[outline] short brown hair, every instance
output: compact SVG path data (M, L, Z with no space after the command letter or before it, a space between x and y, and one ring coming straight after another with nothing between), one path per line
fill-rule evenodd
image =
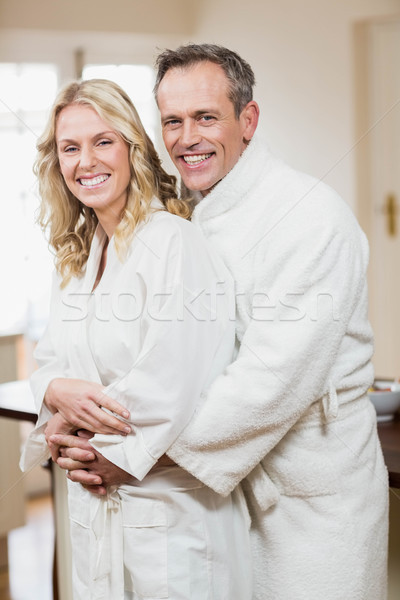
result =
M177 68L183 69L194 65L201 62L212 62L220 66L223 70L229 82L229 98L233 104L236 118L238 119L243 109L253 98L253 88L255 84L255 77L252 69L248 63L233 51L221 46L213 44L187 44L179 47L175 50L166 49L158 56L155 63L157 70L156 82L154 88L154 92L156 100L159 86L164 76L170 69Z

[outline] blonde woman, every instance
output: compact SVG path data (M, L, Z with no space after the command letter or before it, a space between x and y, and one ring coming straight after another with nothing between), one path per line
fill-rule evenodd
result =
M232 316L233 286L229 273L195 228L186 220L190 213L189 205L176 198L175 179L164 172L158 157L127 94L115 84L104 79L70 83L57 97L45 132L39 141L36 168L42 200L40 222L49 233L56 266L48 328L35 353L39 368L31 378L39 419L21 458L24 470L48 456L58 457L58 447L50 443L51 434L89 430L94 451L121 469L121 485L108 488L106 496L95 496L79 484L68 481L75 600L102 599L243 600L252 598L247 512L239 489L224 499L177 466L158 466L158 461L191 418L210 382L231 363L234 344L234 325Z

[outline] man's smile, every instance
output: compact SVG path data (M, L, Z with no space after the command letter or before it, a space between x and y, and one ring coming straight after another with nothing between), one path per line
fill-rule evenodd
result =
M208 154L187 155L183 155L183 160L189 165L197 165L202 163L206 160L211 157L213 153L206 153Z

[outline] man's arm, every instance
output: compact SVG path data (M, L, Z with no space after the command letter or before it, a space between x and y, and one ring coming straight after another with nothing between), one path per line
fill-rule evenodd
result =
M135 478L130 474L120 468L108 460L98 452L90 445L89 440L92 436L92 433L84 430L80 430L77 435L54 434L50 438L50 443L55 445L60 448L60 455L56 463L62 468L68 471L68 476L70 480L81 484L89 491L97 495L105 495L107 487L111 485L119 485L131 483ZM175 464L167 455L163 455L158 461L153 469L159 467L174 466Z
M195 416L167 452L179 465L219 493L226 495L272 450L313 403L337 388L348 369L358 368L357 363L345 364L348 359L339 357L352 314L356 315L349 335L359 348L358 359L360 368L369 364L371 353L371 334L367 318L367 305L365 275L368 253L365 239L357 228L345 221L333 231L327 227L321 232L323 223L315 218L303 237L292 234L290 253L287 247L285 254L276 248L274 252L286 258L273 267L265 268L268 263L266 257L263 265L265 276L260 272L254 286L255 291L267 290L271 300L265 308L255 309L242 339L237 359L212 383L202 404ZM361 395L366 378L362 373L359 384ZM289 246L289 240L281 234L282 246ZM332 368L335 364L337 372L332 380ZM272 300L281 301L276 304L271 312Z
M356 228L345 222L333 231L315 218L301 237L301 228L291 230L291 238L282 234L269 241L270 247L275 245L273 254L278 264L270 266L264 256L264 279L261 270L254 277L254 292L263 292L268 301L265 309L254 310L242 339L237 359L211 385L204 401L195 416L167 452L178 464L220 494L228 495L285 436L312 404L339 388L346 373L368 366L372 351L371 334L367 318L365 275L368 253L365 239ZM349 365L339 356L353 312L357 315L349 336L360 351ZM363 394L370 371L367 367L360 377L358 394Z
M139 352L132 350L132 359L126 362L123 369L115 366L116 377L112 377L104 392L111 398L118 400L130 411L132 432L126 436L100 435L96 433L90 443L102 456L141 481L153 467L190 420L214 371L220 372L231 359L234 346L234 325L230 313L234 287L232 278L210 251L203 238L189 223L162 222L149 229L147 243L158 241L157 253L147 253L145 264L140 263L140 271L146 291L146 302L141 313L142 340ZM219 293L217 307L215 301L216 289ZM202 268L196 268L199 262Z

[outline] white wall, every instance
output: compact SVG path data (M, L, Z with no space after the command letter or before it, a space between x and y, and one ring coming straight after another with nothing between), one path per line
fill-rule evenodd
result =
M400 14L400 0L260 0L204 0L200 3L189 0L37 0L0 0L0 60L4 60L4 40L13 36L13 28L26 33L27 39L36 30L42 30L44 35L54 36L53 51L68 58L64 49L90 45L91 51L102 53L101 32L122 32L120 46L135 56L143 54L152 59L160 48L190 41L208 41L223 44L236 50L248 60L253 67L257 78L256 97L263 111L259 129L268 139L272 149L295 167L325 179L356 209L355 191L356 185L355 157L352 149L356 140L354 93L354 24L370 17ZM35 50L28 42L23 49Z
M15 28L82 31L94 31L152 33L163 35L168 34L185 33L193 30L196 12L192 10L192 2L185 0L0 0L0 28Z
M268 140L272 149L295 167L324 179L331 185L355 208L355 157L352 148L355 142L354 108L354 49L353 26L355 22L374 16L400 14L400 0L274 0L211 0L203 0L197 21L196 40L220 43L238 51L253 67L257 80L256 97L262 108L261 130Z
M103 32L120 32L114 47L118 54L151 60L157 52L157 47L174 46L187 41L214 42L236 49L253 67L258 81L256 93L262 112L260 128L274 150L295 167L324 178L355 208L356 173L353 147L356 141L355 73L354 68L354 24L366 19L400 14L400 0L203 0L199 2L191 0L0 0L0 60L45 60L55 53L65 64L64 72L70 77L73 70L73 51L82 46L91 56L105 51ZM396 527L398 520L393 522L391 556L394 561L398 560L399 551ZM392 598L400 596L393 586Z

